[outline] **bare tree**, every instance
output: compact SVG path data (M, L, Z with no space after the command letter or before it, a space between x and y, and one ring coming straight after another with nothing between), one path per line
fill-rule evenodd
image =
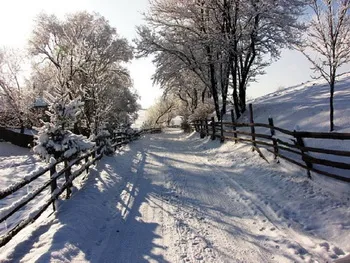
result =
M334 94L337 75L337 71L341 66L350 61L350 51L349 47L350 43L350 15L349 17L350 0L312 0L311 7L314 13L314 16L309 24L306 38L302 45L298 46L299 49L313 65L312 69L328 82L330 89L330 95L329 99L330 107L330 131L334 131Z

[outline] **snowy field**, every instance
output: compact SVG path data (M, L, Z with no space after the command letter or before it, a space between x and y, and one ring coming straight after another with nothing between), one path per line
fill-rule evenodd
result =
M57 213L48 217L43 217L27 228L0 250L0 262L326 262L330 262L350 252L350 222L349 199L343 199L306 178L305 172L287 164L268 164L251 151L249 146L229 142L222 145L217 141L199 139L197 134L186 135L174 129L161 134L149 135L127 146L113 157L104 157L92 171L84 186L70 200L61 202Z

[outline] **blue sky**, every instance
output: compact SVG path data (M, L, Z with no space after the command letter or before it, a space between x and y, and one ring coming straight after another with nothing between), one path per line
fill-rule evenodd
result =
M4 45L9 46L24 47L33 26L33 20L38 13L42 11L49 13L53 13L62 18L65 13L81 10L85 10L91 12L95 11L106 17L110 22L110 24L116 28L120 35L125 37L131 41L136 35L135 26L139 25L143 23L141 13L146 11L148 6L148 0L62 0L58 1L48 0L13 0L2 3L0 11L0 46ZM298 51L292 51L286 50L282 52L281 59L267 68L265 75L258 77L258 82L252 84L248 89L248 97L257 97L272 92L281 87L286 87L310 80L311 71L309 62ZM141 97L141 105L145 108L151 105L156 97L160 96L161 92L157 87L153 87L151 77L155 69L150 59L141 59L132 61L129 67L134 82L134 86Z

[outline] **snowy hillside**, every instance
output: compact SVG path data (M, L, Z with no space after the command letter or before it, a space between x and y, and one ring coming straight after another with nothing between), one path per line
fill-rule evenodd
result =
M286 88L259 98L250 101L254 107L254 116L256 122L261 122L266 123L269 116L273 117L276 126L292 130L298 125L301 131L320 131L329 132L329 85L323 80L317 81L311 81L294 87ZM334 102L335 108L335 132L350 132L350 108L349 104L350 98L350 72L339 78L335 88Z

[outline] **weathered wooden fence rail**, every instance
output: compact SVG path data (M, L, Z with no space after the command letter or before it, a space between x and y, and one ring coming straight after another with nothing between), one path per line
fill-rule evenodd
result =
M350 182L350 158L345 161L333 160L340 157L343 159L350 156L350 151L346 150L327 149L315 146L307 146L305 141L311 139L333 140L344 141L348 141L350 147L350 133L339 133L296 131L292 131L275 126L272 118L268 118L268 124L254 122L252 105L250 103L249 123L241 123L235 122L233 111L231 111L231 118L232 122L224 122L226 121L215 122L213 118L210 120L197 120L192 123L195 130L201 133L201 137L210 136L213 140L218 137L221 141L230 140L251 143L254 149L258 151L261 156L262 154L258 147L262 147L274 155L276 159L279 158L283 159L307 170L308 177L311 177L311 172L313 172L346 182ZM338 173L320 168L319 166L339 169ZM314 155L323 154L322 158ZM260 132L255 132L258 127Z
M34 222L51 204L55 212L56 208L56 204L55 203L65 190L66 192L66 199L70 198L72 192L73 182L76 178L84 172L88 173L90 166L94 164L104 156L104 145L101 145L90 150L73 160L62 160L49 165L25 177L20 181L0 190L0 200L1 200L15 193L32 182L50 172L50 178L35 189L24 196L10 206L0 209L0 223L3 222L28 204L32 200L37 197L50 187L51 196L35 211L31 211L30 215L20 221L13 227L0 237L0 248L6 244L18 233L29 224ZM128 143L143 134L148 133L157 133L161 132L161 129L148 129L132 134L120 133L114 134L112 146L114 150L123 145ZM58 187L57 181L64 176L65 181L61 187ZM81 166L72 173L72 168L75 164Z

